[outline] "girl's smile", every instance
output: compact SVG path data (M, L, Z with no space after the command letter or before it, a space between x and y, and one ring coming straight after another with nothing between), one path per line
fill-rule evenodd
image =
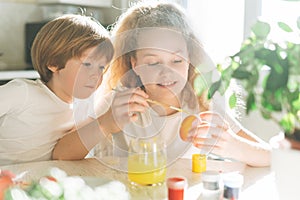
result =
M175 84L178 82L174 81L170 81L168 82L164 82L156 84L161 87L165 87L169 88L175 86Z

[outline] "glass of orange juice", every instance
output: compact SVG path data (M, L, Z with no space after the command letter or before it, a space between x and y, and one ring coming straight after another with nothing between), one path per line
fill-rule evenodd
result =
M128 162L128 177L129 181L133 184L142 185L159 185L165 181L166 175L166 150L164 142L156 137L149 138L143 138L135 139L130 141L129 149Z

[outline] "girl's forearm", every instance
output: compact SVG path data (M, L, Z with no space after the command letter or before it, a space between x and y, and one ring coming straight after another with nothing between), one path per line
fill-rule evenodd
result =
M257 137L253 137L249 132L247 133L244 132L244 135L246 135L249 137L242 137L241 134L236 134L240 136L240 146L238 150L237 151L237 159L245 163L250 166L261 167L269 166L271 161L271 146L267 143L260 139L257 139ZM242 130L238 133L243 132ZM251 139L247 138L250 137Z

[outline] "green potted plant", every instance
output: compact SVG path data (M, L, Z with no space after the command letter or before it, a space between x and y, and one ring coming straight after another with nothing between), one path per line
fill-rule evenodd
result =
M288 24L281 22L277 23L280 32L284 33L283 41L275 41L270 38L271 28L270 24L259 20L252 28L251 36L244 41L239 51L229 58L228 64L217 66L221 74L220 79L212 84L209 89L209 99L218 91L222 94L228 89L231 81L236 80L242 87L246 94L245 100L246 102L246 114L258 109L263 117L267 119L274 120L281 127L285 134L286 138L292 139L300 141L300 50L300 16L295 23L295 28L293 29ZM229 99L229 103L230 107L236 107L237 97L234 92Z

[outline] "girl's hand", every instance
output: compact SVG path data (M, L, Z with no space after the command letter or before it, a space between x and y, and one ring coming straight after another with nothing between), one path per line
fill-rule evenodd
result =
M181 138L186 141L192 142L194 146L200 149L205 154L209 153L213 153L223 157L233 157L239 151L239 147L238 147L240 143L239 138L231 129L227 121L221 116L217 113L207 111L209 112L203 112L199 114L199 117L194 117L193 122L192 120L191 126L186 135L187 136L182 136L185 134L181 134Z
M105 124L110 127L109 130L110 133L114 133L119 131L128 123L138 120L138 113L141 112L145 112L145 111L149 106L149 105L146 100L148 96L143 90L139 88L134 88L136 89L126 89L122 91L116 91L114 98L112 102L110 110L105 114L101 117L103 123L101 124Z

